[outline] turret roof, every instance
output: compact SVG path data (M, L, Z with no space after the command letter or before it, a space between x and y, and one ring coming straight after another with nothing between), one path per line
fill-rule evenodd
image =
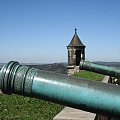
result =
M75 27L75 33L69 45L67 46L70 47L72 46L75 47L73 46L78 47L80 46L85 47L85 45L83 44L78 36L76 31L77 29Z

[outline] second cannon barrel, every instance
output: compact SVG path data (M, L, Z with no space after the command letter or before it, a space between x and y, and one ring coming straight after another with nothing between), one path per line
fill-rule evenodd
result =
M94 72L106 75L114 77L118 77L119 79L120 75L120 68L114 67L103 65L98 64L83 60L81 60L80 63L79 67L81 70L85 70Z

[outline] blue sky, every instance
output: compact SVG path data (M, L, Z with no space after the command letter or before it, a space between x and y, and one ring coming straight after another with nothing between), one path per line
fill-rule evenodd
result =
M74 29L76 26L78 35L81 40L86 46L86 59L93 61L120 61L120 52L119 54L120 48L120 0L0 0L0 62L8 62L11 60L20 61L18 62L42 63L67 62L67 50L66 46L68 45L72 38L74 34Z

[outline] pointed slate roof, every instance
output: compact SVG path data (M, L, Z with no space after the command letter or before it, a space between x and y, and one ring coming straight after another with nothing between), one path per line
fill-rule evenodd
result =
M67 46L69 47L74 46L72 47L76 46L74 47L81 47L79 46L84 47L86 46L83 44L78 36L76 31L78 30L75 28L75 33L69 45Z

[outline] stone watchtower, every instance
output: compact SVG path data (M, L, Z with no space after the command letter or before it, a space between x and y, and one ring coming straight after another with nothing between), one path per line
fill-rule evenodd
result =
M68 71L68 75L74 74L75 72L79 72L79 66L80 60L85 59L85 47L87 47L83 44L78 36L76 31L78 30L75 28L75 33L70 43L67 47L68 51L68 66L67 67Z

